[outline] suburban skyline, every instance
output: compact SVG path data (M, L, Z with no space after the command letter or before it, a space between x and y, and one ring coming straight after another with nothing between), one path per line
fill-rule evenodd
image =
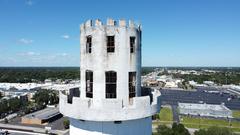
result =
M239 7L240 1L236 0L198 0L194 1L190 0L152 0L151 2L144 0L140 1L134 0L130 1L124 0L118 1L114 0L92 1L91 2L74 0L69 1L63 0L0 0L0 66L79 66L80 62L80 56L79 52L80 48L80 32L79 28L80 24L85 22L89 19L100 19L105 25L107 18L112 18L117 21L120 19L131 20L141 24L143 32L142 43L142 60L143 66L209 66L240 67L240 37L240 9Z

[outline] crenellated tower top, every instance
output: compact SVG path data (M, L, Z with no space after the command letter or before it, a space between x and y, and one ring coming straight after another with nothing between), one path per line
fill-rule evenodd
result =
M97 19L95 20L89 20L82 24L80 30L80 58L81 82L80 95L76 96L68 97L62 94L60 95L61 101L60 99L61 112L70 117L77 119L92 121L123 121L134 120L152 116L154 114L159 110L159 95L157 94L150 96L150 94L146 95L142 95L143 91L141 87L141 46L142 48L141 39L141 25L138 25L131 20L127 21L122 19L118 21L111 19L109 19L104 23Z
M127 24L126 20L122 19L118 20L118 24L117 21L110 18L108 18L106 22L106 25L105 26L110 26L121 27L132 28L136 28L140 30L141 30L141 26L140 24L136 24L134 21L130 20L129 20ZM94 20L88 20L84 23L80 25L81 29L92 27L104 26L104 23L101 20L97 19L96 19L94 24Z

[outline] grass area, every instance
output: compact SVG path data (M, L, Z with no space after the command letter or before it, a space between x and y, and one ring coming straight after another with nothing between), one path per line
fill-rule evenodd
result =
M154 121L152 122L153 126L164 125L172 125L173 123L173 121Z
M233 117L236 118L240 118L240 110L233 110L232 113Z
M186 127L191 128L208 128L212 126L227 127L232 129L232 131L239 132L240 132L240 122L232 121L230 122L226 120L211 119L203 118L194 118L185 116L181 118L181 123L183 123Z
M164 107L162 108L161 109L159 115L160 122L161 121L173 121L173 116L172 109L169 107Z
M153 125L157 126L160 125L166 125L170 124L170 126L173 122L173 118L172 109L169 107L162 107L159 114L158 115L157 113L159 120L153 122Z

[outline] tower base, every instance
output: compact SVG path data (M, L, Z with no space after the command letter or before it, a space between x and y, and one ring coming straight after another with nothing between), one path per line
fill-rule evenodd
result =
M70 118L70 135L151 135L152 133L152 121L151 117L147 117L147 118L138 119L136 120L122 121L108 122L88 121L84 121Z

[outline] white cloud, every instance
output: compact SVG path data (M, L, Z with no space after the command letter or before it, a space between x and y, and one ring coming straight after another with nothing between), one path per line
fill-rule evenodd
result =
M79 55L76 56L70 53L71 52L65 52L53 53L47 52L49 53L43 52L27 51L25 52L19 52L14 56L10 58L10 55L8 58L7 55L4 59L4 57L0 57L0 66L79 66L80 62L79 59Z
M23 52L25 53L21 53L18 55L25 56L39 56L40 54L41 53L31 52Z
M61 37L65 39L69 39L71 37L68 35L62 35Z
M64 56L68 56L68 54L67 53L63 53L59 55L66 57Z
M33 1L31 0L27 0L26 3L26 5L31 6L33 5Z
M21 38L19 41L20 43L27 44L32 44L34 41L30 39Z

